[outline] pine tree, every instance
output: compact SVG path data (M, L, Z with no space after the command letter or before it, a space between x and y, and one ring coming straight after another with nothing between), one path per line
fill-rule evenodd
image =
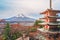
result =
M9 23L7 23L5 28L4 31L5 29L3 36L4 36L4 40L10 40L10 28Z

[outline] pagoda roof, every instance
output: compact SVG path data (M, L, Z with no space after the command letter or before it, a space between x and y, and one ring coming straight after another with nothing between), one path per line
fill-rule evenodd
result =
M52 12L60 13L60 10L56 10L49 9L45 10L46 11L39 13L42 14L46 14L44 13L51 11L49 12L53 11Z

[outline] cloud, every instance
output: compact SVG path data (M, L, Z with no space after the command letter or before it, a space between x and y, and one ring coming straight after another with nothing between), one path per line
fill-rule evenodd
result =
M18 14L22 14L23 12L24 15L32 17L37 18L41 15L38 14L42 11L47 10L45 9L49 8L49 0L0 0L0 18L5 18L17 15ZM53 0L53 2L54 6L53 4L54 9L59 9L59 4L60 4L59 0L54 0L56 1ZM56 4L56 5L55 6L55 4Z

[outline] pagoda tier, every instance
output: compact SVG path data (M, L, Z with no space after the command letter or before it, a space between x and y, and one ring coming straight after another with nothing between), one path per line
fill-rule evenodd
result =
M55 21L52 21L45 18L47 17L43 18L39 18L39 20L43 21L45 24L46 21L50 22L48 21L55 23L60 23L60 18Z

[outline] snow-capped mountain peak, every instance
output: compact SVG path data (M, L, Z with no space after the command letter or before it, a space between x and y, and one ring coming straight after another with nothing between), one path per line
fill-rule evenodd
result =
M18 14L18 17L15 16L10 18L4 19L7 21L34 21L35 19L28 17L23 14L19 15Z

